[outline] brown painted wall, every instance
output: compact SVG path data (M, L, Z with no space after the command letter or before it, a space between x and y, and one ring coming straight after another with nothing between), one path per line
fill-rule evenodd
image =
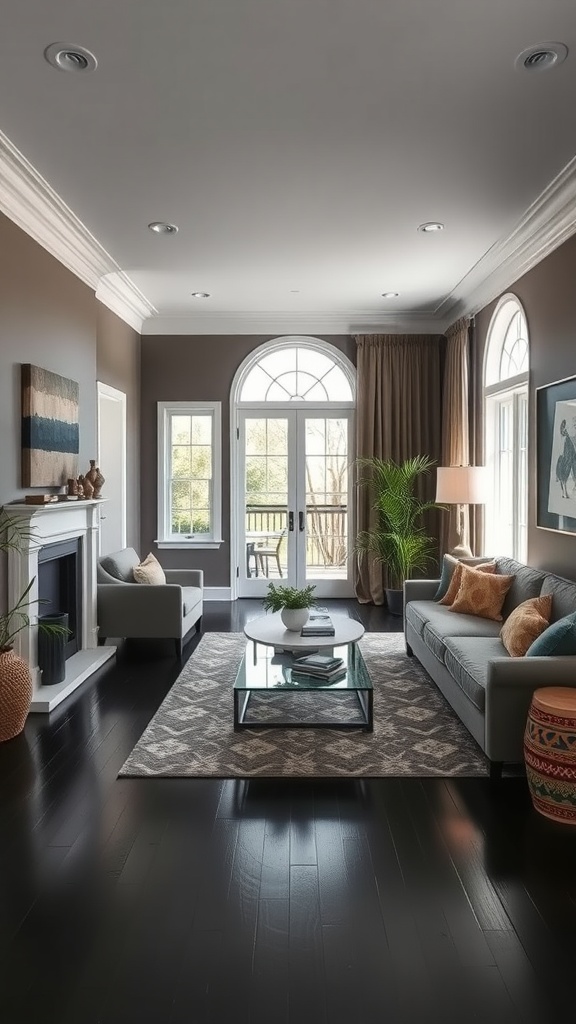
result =
M97 380L126 393L127 438L127 544L138 550L140 543L140 335L101 303L97 302ZM104 475L106 467L102 467Z
M96 304L93 292L53 257L7 218L0 214L0 504L25 494L20 478L20 364L30 362L79 382L80 447L79 472L83 472L95 450L96 438Z
M231 336L143 336L142 341L141 443L141 490L142 496L141 519L141 556L153 551L166 568L196 567L205 570L205 585L215 587L230 586L230 425L229 410L230 390L235 373L246 356L256 348L271 339L266 336L235 335ZM157 517L157 401L222 401L223 535L225 542L218 551L157 551L155 545ZM323 339L340 349L355 363L356 347L353 338L345 336L328 336Z
M536 447L535 388L576 374L576 235L565 243L507 290L515 294L523 304L528 322L530 345L530 379L529 496L528 563L536 567L547 569L571 578L576 578L576 537L536 528L535 457ZM496 302L493 302L476 316L476 331L480 352L484 349L488 327Z

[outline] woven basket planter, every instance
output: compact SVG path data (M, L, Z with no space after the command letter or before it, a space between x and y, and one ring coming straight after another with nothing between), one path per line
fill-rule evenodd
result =
M7 741L20 734L24 727L32 699L32 683L28 663L18 655L10 648L0 651L0 742Z

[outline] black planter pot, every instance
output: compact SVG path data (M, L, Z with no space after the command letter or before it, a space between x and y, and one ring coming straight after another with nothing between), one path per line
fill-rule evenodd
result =
M403 590L395 590L386 588L385 591L388 610L390 614L401 617L403 614L404 603L403 594Z
M59 634L48 633L39 628L38 635L38 663L42 673L42 685L53 685L64 681L66 669L65 664L65 647L67 640L67 635L63 633ZM68 628L68 613L51 613L39 617L39 624L55 625Z

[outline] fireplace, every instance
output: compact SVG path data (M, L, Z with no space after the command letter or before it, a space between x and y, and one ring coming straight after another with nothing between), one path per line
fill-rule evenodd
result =
M33 682L32 711L50 711L116 653L114 647L98 647L98 632L96 614L96 568L98 544L100 500L84 500L75 502L60 502L44 506L12 504L9 511L30 526L30 537L19 551L10 551L8 557L8 583L10 603L12 607L31 581L29 617L31 624L16 635L14 647L29 664ZM66 651L66 672L64 681L53 685L43 685L38 664L38 617L51 611L69 612L69 627L72 631Z
M81 539L78 537L71 540L46 545L41 548L38 555L38 616L66 613L68 617L67 624L70 632L64 644L64 655L67 660L81 648L81 599L82 595L81 576Z

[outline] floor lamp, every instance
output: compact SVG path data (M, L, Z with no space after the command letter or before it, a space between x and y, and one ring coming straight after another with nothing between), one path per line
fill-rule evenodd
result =
M437 467L437 478L436 501L441 504L457 505L457 544L449 553L455 557L472 557L472 552L466 541L466 530L464 510L465 505L485 503L485 466L451 466L449 467Z

